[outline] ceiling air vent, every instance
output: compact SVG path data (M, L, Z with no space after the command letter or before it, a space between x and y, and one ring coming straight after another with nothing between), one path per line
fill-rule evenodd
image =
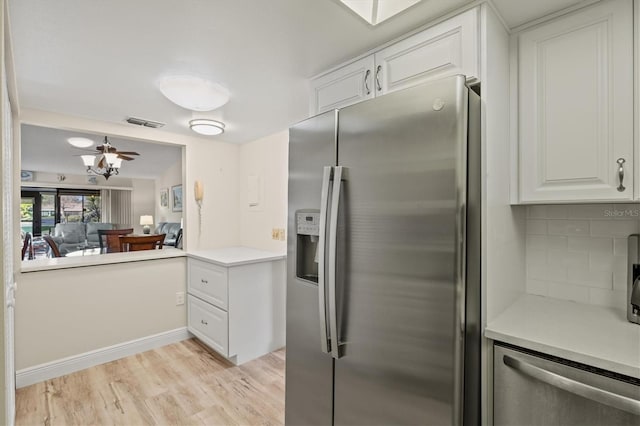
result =
M131 124L147 127L154 128L159 128L164 126L166 124L160 122L134 117L128 117L125 121Z

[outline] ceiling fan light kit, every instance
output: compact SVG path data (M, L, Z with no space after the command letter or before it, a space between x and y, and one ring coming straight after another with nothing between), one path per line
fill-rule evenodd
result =
M188 122L190 127L194 132L201 134L209 136L218 135L223 133L225 128L225 124L221 122L215 120L209 119L194 119Z
M119 151L109 143L108 139L105 135L104 143L96 148L99 153L98 155L82 155L80 156L86 169L87 173L104 176L108 180L110 176L119 174L119 169L121 168L123 159L129 161L135 159L129 156L140 154L133 152L127 152ZM96 157L99 158L97 166L95 166Z

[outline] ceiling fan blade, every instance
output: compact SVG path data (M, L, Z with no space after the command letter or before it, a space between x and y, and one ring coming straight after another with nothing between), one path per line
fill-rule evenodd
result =
M104 151L104 145L98 145L97 147L96 145L96 150L101 152Z
M119 158L123 160L129 161L134 160L134 158L123 155L119 153L118 155L118 159Z
M118 154L131 155L140 155L139 153L130 151L117 151Z

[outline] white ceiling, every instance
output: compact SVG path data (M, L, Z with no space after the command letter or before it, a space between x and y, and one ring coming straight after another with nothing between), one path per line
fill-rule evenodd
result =
M28 125L21 125L21 170L27 170L61 174L83 174L87 172L79 155L89 154L95 151L95 146L102 144L104 135L99 135L46 128ZM172 145L166 145L136 141L119 138L109 137L109 142L120 151L134 151L141 154L131 161L124 161L118 177L129 178L140 178L153 179L160 176L170 167L182 161L182 152L180 147ZM76 148L67 143L68 137L87 137L95 142L94 147L83 149Z
M9 0L10 15L20 103L22 108L32 108L112 122L120 122L129 115L168 123L162 130L195 136L186 126L193 113L173 104L163 97L154 83L166 74L193 74L220 83L231 91L229 104L207 115L227 123L226 131L218 140L242 143L277 132L308 116L308 78L329 68L399 36L450 10L460 7L472 0L426 0L373 28L337 0L120 0L98 1L76 0ZM578 2L578 0L493 0L510 26L514 26Z

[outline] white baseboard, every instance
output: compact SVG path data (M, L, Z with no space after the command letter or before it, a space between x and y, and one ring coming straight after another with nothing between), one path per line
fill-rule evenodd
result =
M168 331L84 353L23 369L16 372L16 387L19 388L68 374L125 357L191 338L192 336L185 327Z

